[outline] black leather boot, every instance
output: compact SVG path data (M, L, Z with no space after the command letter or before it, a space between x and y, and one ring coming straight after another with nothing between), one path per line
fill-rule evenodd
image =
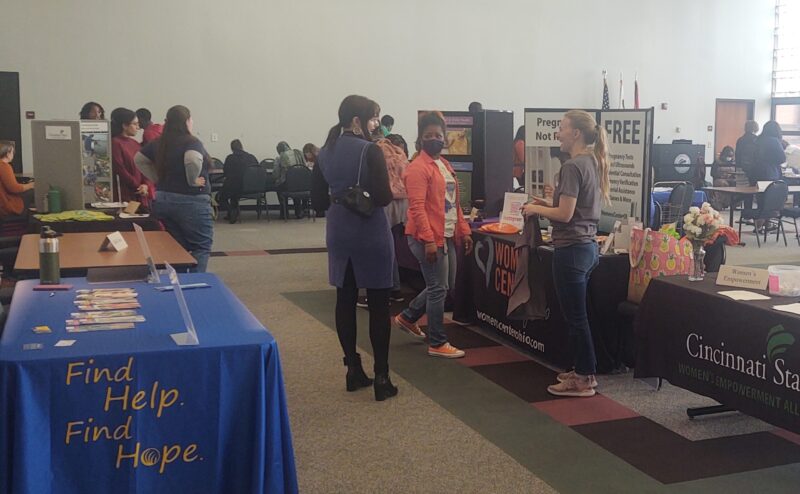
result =
M374 387L375 399L377 401L383 401L388 398L395 396L398 392L398 388L394 386L389 377L388 373L383 374L376 374L373 386Z
M353 362L349 362L346 356L343 360L348 369L346 376L346 388L348 392L356 391L361 388L366 387L372 384L373 380L366 375L363 369L361 362L360 354L356 353L355 358Z

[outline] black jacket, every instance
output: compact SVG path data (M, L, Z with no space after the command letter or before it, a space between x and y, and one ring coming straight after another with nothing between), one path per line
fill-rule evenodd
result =
M241 194L244 171L249 165L258 164L258 160L251 154L244 151L235 151L226 157L223 167L225 180L222 189L225 194L232 195L236 195Z

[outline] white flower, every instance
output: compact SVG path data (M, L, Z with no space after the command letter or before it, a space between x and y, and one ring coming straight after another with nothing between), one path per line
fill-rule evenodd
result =
M691 214L686 214L683 218L685 224L691 224L692 220L693 222L694 216Z
M696 221L697 225L703 225L706 223L705 218L707 218L703 215L698 215Z
M710 203L706 202L703 202L701 208L702 209L707 211L712 209Z
M689 213L696 215L700 213L700 209L698 207L692 206L691 208L690 206Z

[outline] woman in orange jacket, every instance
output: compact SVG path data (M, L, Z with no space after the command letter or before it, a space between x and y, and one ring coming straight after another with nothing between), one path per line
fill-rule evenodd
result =
M34 181L24 184L17 183L11 163L14 157L15 151L15 143L12 141L0 141L0 217L26 214L28 206L32 203L33 197Z
M409 247L419 262L427 286L394 321L399 328L420 339L426 336L416 323L426 312L428 319L427 335L429 340L428 355L450 358L464 357L464 352L449 344L443 325L444 302L448 289L454 285L456 273L456 248L463 245L467 255L472 251L471 230L464 218L459 205L458 183L450 163L440 156L444 143L446 128L443 116L438 112L423 114L418 123L418 144L421 151L408 167L404 177L409 206L405 232L408 237Z

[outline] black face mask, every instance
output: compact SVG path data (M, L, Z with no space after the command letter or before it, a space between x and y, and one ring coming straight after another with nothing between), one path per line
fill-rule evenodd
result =
M428 140L422 140L422 148L427 154L431 156L435 156L440 153L444 147L444 141L436 139L432 139Z

